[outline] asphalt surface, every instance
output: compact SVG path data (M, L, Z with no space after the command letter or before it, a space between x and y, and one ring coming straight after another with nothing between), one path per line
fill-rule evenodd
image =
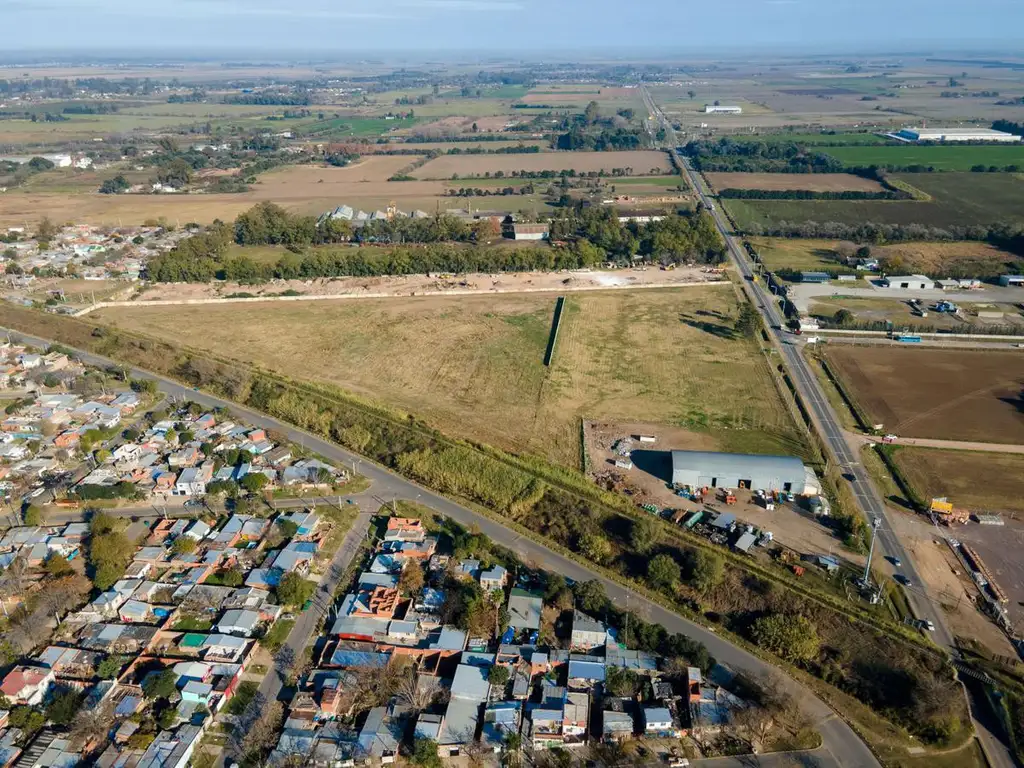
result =
M735 671L761 676L771 675L798 700L823 737L823 746L813 753L802 753L803 764L823 768L877 768L880 764L850 726L810 690L774 667L709 630L674 613L530 539L524 538L490 518L475 512L393 473L389 470L323 439L263 414L140 369L131 369L132 377L155 381L161 390L170 397L189 399L210 408L225 408L250 424L282 433L291 441L304 445L330 460L348 466L372 482L374 497L379 500L403 499L422 503L466 526L475 526L485 535L511 549L525 561L577 581L596 579L603 584L610 599L650 621L664 626L667 631L681 633L704 644L719 663ZM116 364L111 359L76 349L75 354L85 363L102 367ZM35 346L46 347L50 341L11 330L11 335ZM279 693L281 682L264 681L268 692ZM300 632L298 624L291 635L300 651L309 637L299 646ZM341 551L334 562L340 562ZM308 619L314 627L315 619Z
M924 584L911 558L893 531L889 512L855 453L848 445L838 418L797 345L790 344L791 334L784 330L785 321L774 297L766 291L755 277L741 246L732 235L727 221L712 199L700 175L693 169L688 160L679 156L669 122L645 90L643 94L649 110L661 119L671 141L671 152L684 170L691 185L710 212L736 266L744 279L744 289L764 319L770 338L780 353L797 390L810 413L818 431L828 446L844 475L862 512L868 520L879 519L875 554L900 559L902 573L916 585ZM912 590L905 590L906 598L915 617L922 620L929 620L936 626L931 638L955 657L960 655L942 612L930 595ZM1017 765L1009 750L986 725L975 718L974 722L979 739L992 768L1008 768ZM977 709L977 702L971 701L972 709Z

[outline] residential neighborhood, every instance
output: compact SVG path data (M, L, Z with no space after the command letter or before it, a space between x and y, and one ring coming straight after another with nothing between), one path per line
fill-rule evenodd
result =
M714 746L727 730L732 733L735 712L760 709L707 678L713 662L703 648L681 636L666 637L663 629L636 620L628 630L600 617L613 614L596 581L571 587L559 576L527 569L504 549L449 522L406 517L400 511L375 520L375 545L337 603L312 654L311 668L297 681L270 757L272 764L304 759L308 765L337 766L390 764L405 758L426 765L425 752L443 759L461 758L515 764L527 753L538 763L544 755L567 750L582 758L601 746L659 754L675 765L686 765L684 755L715 754ZM574 606L583 603L591 613Z

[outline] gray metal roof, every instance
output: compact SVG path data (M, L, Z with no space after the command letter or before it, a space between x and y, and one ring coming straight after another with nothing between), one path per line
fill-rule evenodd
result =
M515 587L511 593L508 604L509 617L509 625L516 629L539 629L543 602L541 597Z
M704 474L728 476L733 475L743 476L747 473L795 474L803 478L804 465L800 458L789 456L721 453L717 452L672 450L672 463L673 471L680 470L684 471L698 469Z

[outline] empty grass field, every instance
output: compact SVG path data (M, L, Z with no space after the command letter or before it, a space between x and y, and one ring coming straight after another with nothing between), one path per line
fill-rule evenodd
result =
M631 168L631 175L666 174L672 170L667 153L659 151L648 151L564 152L512 155L446 155L428 162L411 174L418 179L449 179L453 177L468 178L501 172L508 177L513 171L528 171L532 172L574 170L578 173L605 171L609 173L616 168Z
M784 222L792 224L808 221L857 225L867 222L883 224L919 224L932 227L965 226L990 226L999 222L1024 222L1024 181L1017 174L995 173L920 173L893 175L932 196L931 201L875 201L793 201L729 200L723 201L741 229L762 226L769 229Z
M510 450L536 453L567 464L579 465L579 418L673 424L713 435L716 443L737 450L802 453L802 443L771 380L766 361L750 340L731 338L732 321L738 311L733 289L723 286L637 292L613 291L568 296L554 360L549 369L542 364L555 303L555 294L407 298L403 299L106 309L94 318L159 337L181 340L181 328L203 328L203 333L190 335L189 343L262 365L297 378L326 382L417 415L446 432L491 443Z
M933 167L936 171L970 171L972 167L978 165L1004 167L1010 165L1024 166L1024 144L991 146L986 145L947 146L900 144L892 145L826 147L823 151L850 166L866 166L873 165L903 167L911 165L921 165Z
M731 189L776 190L839 191L881 192L885 189L879 182L844 173L821 174L750 173L742 172L710 172L705 175L716 190Z
M909 437L1001 443L1024 444L1024 355L1010 351L980 351L931 348L912 349L880 346L830 346L825 355L850 395L874 423L882 423L886 431Z
M925 500L938 497L948 497L957 507L976 512L1010 513L1024 512L1024 455L907 447L900 447L893 452L894 459L919 496Z

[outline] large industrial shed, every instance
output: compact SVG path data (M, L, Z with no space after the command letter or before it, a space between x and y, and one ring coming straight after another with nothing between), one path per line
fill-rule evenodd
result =
M790 492L803 495L817 495L820 490L815 474L797 457L674 450L672 454L672 484L678 486L736 488Z

